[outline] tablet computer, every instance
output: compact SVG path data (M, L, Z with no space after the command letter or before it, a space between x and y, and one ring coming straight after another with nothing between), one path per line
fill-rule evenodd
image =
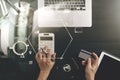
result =
M120 58L119 58L108 53L104 51L103 51L100 56L99 59L99 65L96 75L96 79L94 80L120 80L120 74L119 76L120 72Z

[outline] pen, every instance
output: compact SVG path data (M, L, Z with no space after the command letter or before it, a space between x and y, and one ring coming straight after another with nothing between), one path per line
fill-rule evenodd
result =
M42 47L41 49L42 51L46 56L47 58L47 54L48 54ZM53 55L51 55L51 58L52 56L51 61L53 61L54 63L55 59L53 59Z
M42 48L41 47L42 52L47 55L47 52Z

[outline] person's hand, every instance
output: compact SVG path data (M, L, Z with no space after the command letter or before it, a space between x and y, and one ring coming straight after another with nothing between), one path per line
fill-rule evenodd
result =
M85 61L86 60L82 61L82 65L86 66L85 67L85 74L86 80L94 80L95 76L98 66L98 57L94 52L92 55L92 58L89 58Z
M55 60L54 62L56 55L55 53L52 53L52 51L46 47L44 49L47 53L46 55L45 53L42 49L40 50L39 51L36 55L36 60L38 64L40 69L40 73L38 79L39 80L46 80L49 75L51 70L53 67L55 63Z

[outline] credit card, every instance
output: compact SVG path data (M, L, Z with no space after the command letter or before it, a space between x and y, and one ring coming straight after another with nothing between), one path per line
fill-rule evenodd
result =
M83 49L82 48L78 56L80 58L81 58L85 60L87 60L87 59L92 57L92 53Z

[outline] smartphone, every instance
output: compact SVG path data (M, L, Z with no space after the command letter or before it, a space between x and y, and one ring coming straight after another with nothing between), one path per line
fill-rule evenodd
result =
M38 36L38 50L42 48L42 49L46 46L54 52L55 46L55 38L54 40L55 36L54 33L39 33Z

